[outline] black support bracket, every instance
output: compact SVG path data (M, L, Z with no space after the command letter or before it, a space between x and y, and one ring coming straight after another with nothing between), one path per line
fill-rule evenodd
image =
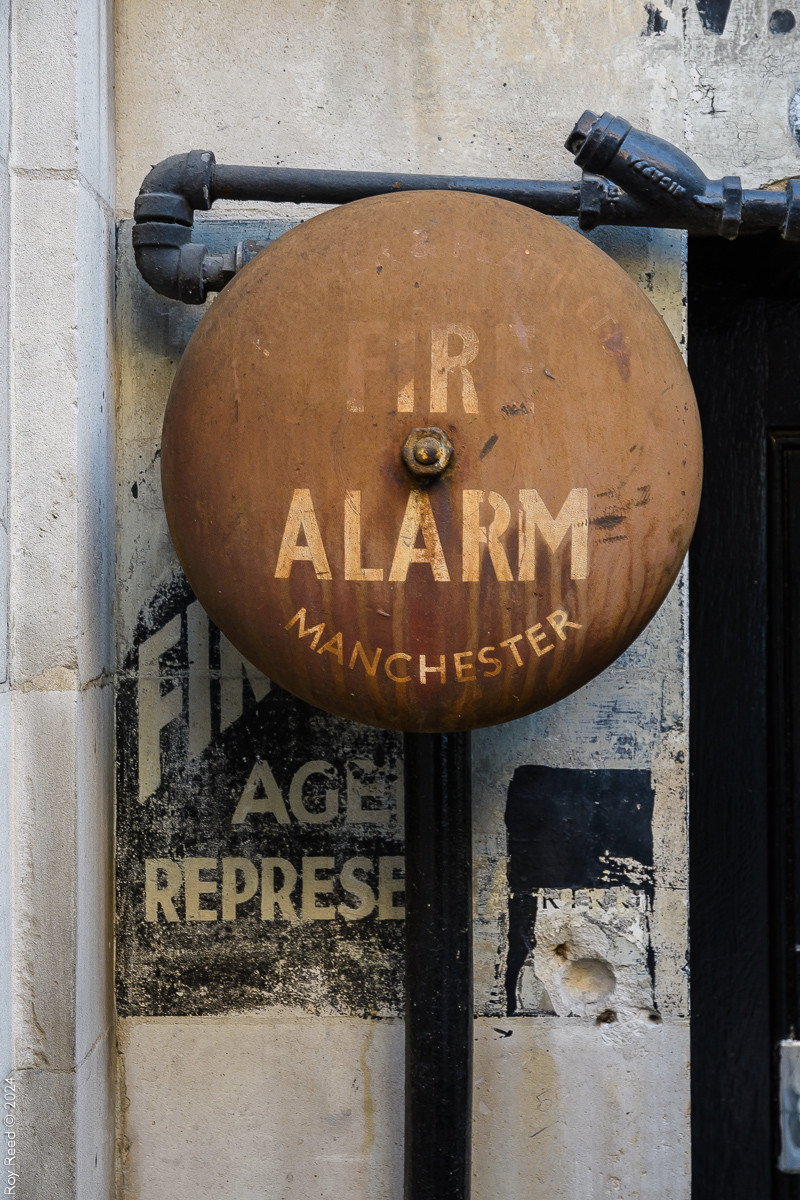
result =
M135 205L133 238L137 267L148 284L161 294L192 304L203 304L209 292L220 291L263 246L255 242L241 242L234 252L217 256L191 238L195 211L208 211L217 200L336 204L397 191L442 190L471 192L505 199L553 216L577 218L581 228L588 230L600 225L641 226L684 229L693 234L735 238L741 234L777 228L788 241L800 241L800 181L791 180L785 190L744 190L738 177L709 180L692 159L670 143L634 128L622 118L585 112L572 130L565 145L584 172L580 181L562 182L474 177L313 170L220 165L210 151L191 151L162 160L146 177Z

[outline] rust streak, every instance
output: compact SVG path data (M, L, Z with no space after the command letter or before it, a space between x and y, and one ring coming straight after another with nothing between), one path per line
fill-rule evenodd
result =
M627 382L630 378L630 347L621 326L615 324L610 332L603 340L603 348L612 356L623 381Z

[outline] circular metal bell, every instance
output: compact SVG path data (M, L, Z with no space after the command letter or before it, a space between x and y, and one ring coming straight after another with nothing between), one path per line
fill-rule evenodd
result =
M329 211L284 234L242 270L204 317L183 355L170 396L163 433L162 480L169 527L183 568L200 602L234 645L274 681L317 707L370 724L407 730L448 731L504 722L556 702L595 676L631 643L659 608L679 570L694 527L701 485L701 437L693 391L681 355L660 316L628 276L602 252L559 222L505 201L466 194L422 191L367 199Z

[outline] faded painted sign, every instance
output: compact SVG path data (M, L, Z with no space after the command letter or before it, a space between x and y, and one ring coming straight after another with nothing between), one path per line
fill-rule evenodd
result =
M278 1006L352 1015L400 1015L403 1009L404 880L402 778L399 735L345 722L311 708L268 681L215 629L179 573L143 608L118 685L117 716L118 744L118 1005L121 1015L195 1015ZM492 1008L509 1016L612 1012L611 999L658 1015L653 995L653 793L649 772L633 770L573 770L522 765L509 778L505 820L507 840L485 864L478 884L478 916L490 910L486 881L500 880L502 938L490 965L499 984Z
M362 1015L392 1014L401 1010L404 898L401 771L398 736L348 723L310 708L275 686L245 661L215 629L179 574L144 608L118 684L118 1002L121 1015L199 1014L275 1005Z

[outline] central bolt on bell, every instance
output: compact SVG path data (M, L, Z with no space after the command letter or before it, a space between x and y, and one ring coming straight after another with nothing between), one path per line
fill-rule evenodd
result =
M453 453L453 446L444 431L437 427L412 429L402 448L401 455L408 470L413 474L419 476L435 476L441 474L449 463Z
M414 457L417 463L424 465L430 465L438 460L440 453L440 444L434 437L426 437L417 442L414 448Z

